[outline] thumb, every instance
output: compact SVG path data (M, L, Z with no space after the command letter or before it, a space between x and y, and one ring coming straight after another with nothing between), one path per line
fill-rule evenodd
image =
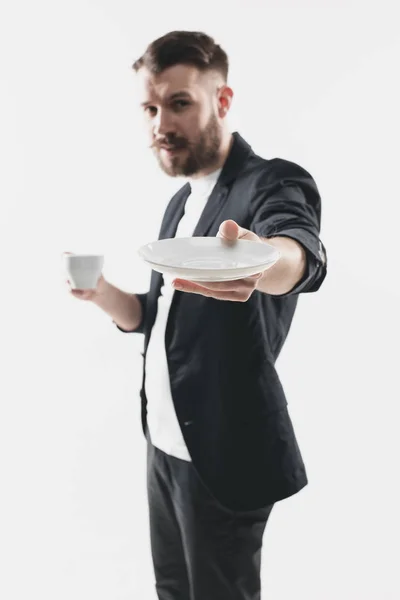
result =
M231 241L238 239L240 232L240 227L235 221L231 220L227 220L222 222L219 229L217 236Z

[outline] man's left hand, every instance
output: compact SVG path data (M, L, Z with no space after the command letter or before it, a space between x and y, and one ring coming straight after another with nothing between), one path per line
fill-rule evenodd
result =
M263 271L250 277L232 281L216 282L196 282L175 278L172 284L175 289L179 291L198 294L216 299L223 300L243 302L247 301L256 288L259 280L263 275ZM252 232L239 226L234 220L227 220L222 223L219 229L217 236L230 241L241 239L256 241L263 243L259 236Z

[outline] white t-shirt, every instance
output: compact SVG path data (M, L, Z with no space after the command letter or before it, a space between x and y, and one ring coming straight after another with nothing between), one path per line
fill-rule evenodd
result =
M156 319L152 330L146 356L146 367L145 390L147 401L147 422L152 444L169 455L185 460L192 461L184 440L172 399L168 366L165 345L165 333L170 307L175 291L172 286L173 276L163 275L163 282L158 300L158 307ZM188 179L191 186L191 193L186 202L184 213L178 225L175 237L191 237L195 229L209 197L216 183L222 169L218 170L200 179Z

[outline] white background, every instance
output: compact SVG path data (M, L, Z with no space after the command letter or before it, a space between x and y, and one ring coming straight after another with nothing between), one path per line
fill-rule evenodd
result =
M110 600L155 599L149 542L145 479L145 444L140 422L141 351L144 337L120 333L103 311L68 294L61 259L62 251L105 253L104 277L125 291L148 291L150 272L137 256L139 245L156 239L164 207L181 182L162 175L143 139L130 65L153 39L173 29L203 30L216 38L229 54L235 98L230 122L262 157L283 157L301 164L315 177L323 199L322 238L328 250L329 274L319 293L302 295L287 343L277 363L310 482L301 493L275 506L265 533L262 578L266 600L398 600L399 522L398 357L400 288L398 271L399 139L399 42L396 3L347 0L164 2L138 3L126 0L2 1L0 11L0 255L1 274L0 351L0 596L6 600Z

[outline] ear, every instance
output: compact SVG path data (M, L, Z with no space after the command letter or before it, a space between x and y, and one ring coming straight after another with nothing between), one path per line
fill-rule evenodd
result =
M224 118L227 114L229 110L232 103L233 96L234 94L232 89L226 85L223 85L218 91L218 113L220 118Z

